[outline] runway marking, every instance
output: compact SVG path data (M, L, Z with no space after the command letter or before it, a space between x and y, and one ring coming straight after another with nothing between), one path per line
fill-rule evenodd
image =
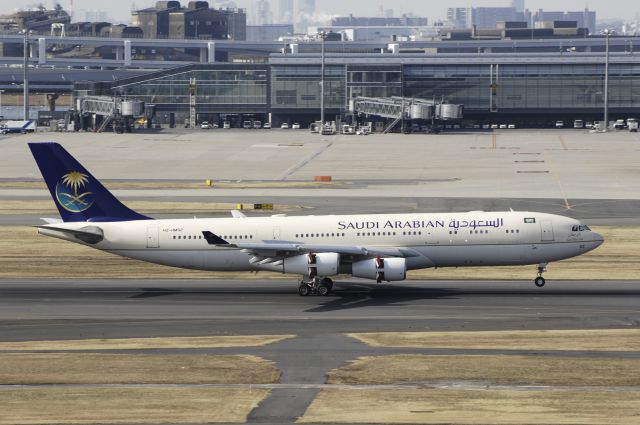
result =
M568 150L568 146L563 137L564 136L558 135L558 139L559 139L562 146L563 150Z
M551 155L545 155L551 165L550 169L553 171L550 174L556 182L565 206L566 210L571 210L572 207L567 198L566 192L562 184L560 179L557 175L555 171L557 169Z
M287 180L289 177L312 161L327 150L333 145L333 142L329 142L319 150L312 154L296 165L289 169L284 172L279 178L279 180Z
M589 386L551 385L507 385L481 384L464 381L427 381L416 383L378 384L316 384L294 383L258 384L22 384L12 385L0 384L0 391L8 391L26 389L61 388L71 389L96 388L209 388L232 389L310 389L317 390L330 389L353 390L396 390L419 389L474 390L478 391L499 390L522 391L578 391L591 392L595 391L612 392L631 392L640 391L640 386Z

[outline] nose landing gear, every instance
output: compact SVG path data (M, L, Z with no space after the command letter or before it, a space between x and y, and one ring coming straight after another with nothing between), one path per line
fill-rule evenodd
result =
M546 282L543 276L542 277L543 272L546 272L546 269L547 263L540 263L537 268L538 272L537 271L537 276L534 281L534 284L538 287L542 287L544 286Z
M333 281L328 278L323 278L315 277L307 281L304 279L301 280L298 288L298 292L300 296L316 295L323 296L327 296L331 292L333 285Z

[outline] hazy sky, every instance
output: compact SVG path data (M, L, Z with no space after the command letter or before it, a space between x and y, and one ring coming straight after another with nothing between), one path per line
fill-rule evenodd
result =
M451 0L444 2L426 0L316 0L317 12L329 15L342 15L351 13L358 16L377 16L382 2L384 9L393 8L396 16L405 13L412 13L419 16L425 16L432 20L445 17L447 7L490 6L506 6L510 4L510 0ZM633 19L640 11L640 2L629 0L592 0L588 1L570 0L525 0L525 7L531 10L536 10L540 8L547 10L581 10L587 7L596 11L598 18L618 18ZM129 22L131 8L144 8L155 4L155 0L58 0L66 10L72 2L78 18L82 20L81 10L104 10L112 17L118 20ZM17 0L14 4L24 7L41 3L48 7L52 6L54 0ZM234 0L239 7L251 7L253 0ZM271 0L272 9L276 8L277 0ZM184 5L189 0L181 0Z

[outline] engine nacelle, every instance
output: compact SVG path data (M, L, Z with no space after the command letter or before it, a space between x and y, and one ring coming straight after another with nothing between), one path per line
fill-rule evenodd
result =
M338 274L340 258L338 253L309 253L306 254L290 257L284 259L283 268L283 273L291 273L304 275L312 278L316 276L332 276Z
M406 260L403 258L389 258L377 257L377 258L355 262L352 265L352 276L373 279L379 283L383 281L400 281L406 279Z

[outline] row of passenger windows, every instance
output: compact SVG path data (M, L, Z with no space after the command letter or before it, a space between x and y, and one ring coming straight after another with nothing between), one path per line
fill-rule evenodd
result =
M344 237L346 233L314 233L308 234L295 234L295 238L302 237Z
M345 233L315 233L310 234L295 234L295 238L302 237L344 237ZM396 236L396 232L358 232L355 236ZM422 231L403 231L402 235L406 236L415 235L422 235ZM470 230L470 234L488 234L490 230ZM506 230L506 233L519 233L519 229L512 230ZM458 234L457 230L453 231L449 231L449 234Z
M309 234L295 234L295 238L304 237L344 237L346 233L313 233ZM396 232L358 232L356 236L396 236ZM228 240L247 239L253 239L253 235L222 235L222 239ZM173 235L173 239L203 239L202 235ZM406 236L413 235L422 235L422 231L403 231L402 235ZM469 234L488 234L489 230L471 230ZM506 230L506 233L519 233L519 229ZM458 230L454 231L449 231L449 234L458 234ZM588 226L579 226L585 228Z
M221 238L226 240L233 239L253 239L253 235L225 235ZM173 235L173 239L203 239L203 235Z

